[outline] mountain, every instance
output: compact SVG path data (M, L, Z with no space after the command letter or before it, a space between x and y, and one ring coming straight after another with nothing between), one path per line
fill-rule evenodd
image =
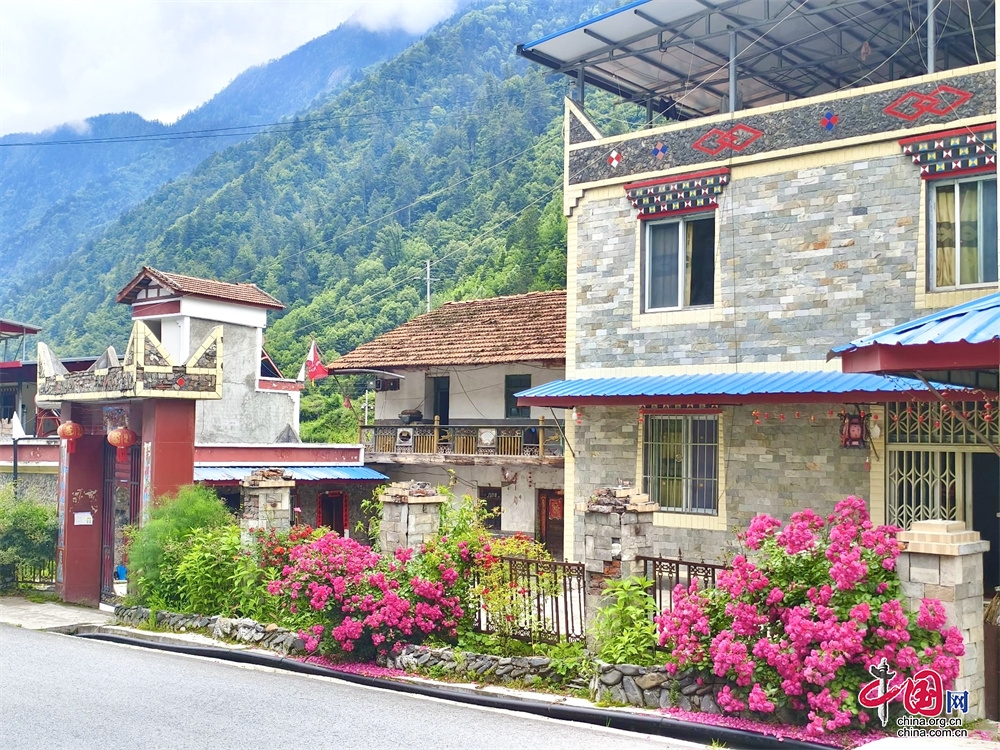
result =
M0 310L45 327L45 337L61 356L95 351L124 342L129 323L125 307L114 304L114 294L144 264L178 272L257 284L289 305L267 332L267 349L285 373L296 373L313 335L328 358L347 351L424 311L425 261L432 261L433 303L564 287L566 222L562 213L562 98L568 84L515 56L515 45L607 9L576 0L511 0L476 5L445 21L393 59L369 69L363 77L292 122L213 155L186 176L165 185L63 261L58 268L0 292ZM303 437L320 439L355 439L336 392L343 386L330 378L303 399ZM588 107L608 134L633 127L609 97L590 96Z
M212 99L168 126L148 121L133 113L107 114L89 118L83 126L64 126L39 134L15 134L0 138L0 265L7 273L7 278L17 280L34 271L46 269L98 234L100 229L151 194L164 183L190 171L211 154L252 137L263 127L297 112L348 83L363 68L389 58L411 44L417 37L402 31L370 32L348 22L277 60L245 70ZM56 145L13 146L27 143Z

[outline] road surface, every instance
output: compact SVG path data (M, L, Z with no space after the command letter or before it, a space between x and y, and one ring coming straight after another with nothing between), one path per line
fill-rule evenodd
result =
M438 750L530 750L537 748L557 750L689 750L700 747L689 743L436 700L260 667L251 667L0 625L0 750L48 748L143 748L195 748L199 750L312 748Z

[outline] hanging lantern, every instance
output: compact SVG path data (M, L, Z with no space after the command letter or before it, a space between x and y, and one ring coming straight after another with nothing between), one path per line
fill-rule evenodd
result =
M57 432L58 437L67 441L67 454L73 454L75 450L75 441L83 436L84 432L82 425L71 421L67 421L59 425Z
M117 448L116 455L116 461L122 463L128 461L128 449L137 443L138 437L134 431L124 427L119 427L108 433L107 437L108 443Z

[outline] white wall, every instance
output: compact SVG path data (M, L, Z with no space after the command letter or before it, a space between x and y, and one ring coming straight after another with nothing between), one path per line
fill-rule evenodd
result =
M396 421L401 410L420 409L428 422L433 420L433 403L426 404L426 378L445 376L450 377L450 421L504 420L504 385L506 375L531 375L531 387L564 378L563 366L546 366L535 363L515 363L479 366L443 367L404 372L405 378L400 380L400 390L377 393L375 401L375 419ZM531 418L536 420L541 416L551 419L553 414L548 408L531 407ZM563 410L556 409L556 418L563 419Z
M502 492L501 503L501 531L522 531L532 535L536 533L537 489L552 489L563 490L563 468L515 466L503 467L499 466L391 465L380 464L375 468L390 477L391 481L425 481L437 485L448 485L451 480L447 468L454 470L457 482L452 491L458 498L466 494L478 496L478 487L500 487ZM516 482L509 486L503 486L502 474L504 467L510 475L517 474Z

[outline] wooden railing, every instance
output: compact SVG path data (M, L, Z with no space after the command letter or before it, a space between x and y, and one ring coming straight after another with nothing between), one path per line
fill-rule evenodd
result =
M360 441L368 453L464 455L468 456L485 455L504 456L563 457L563 439L560 425L540 418L537 424L509 425L504 423L461 425L363 425L360 430Z

